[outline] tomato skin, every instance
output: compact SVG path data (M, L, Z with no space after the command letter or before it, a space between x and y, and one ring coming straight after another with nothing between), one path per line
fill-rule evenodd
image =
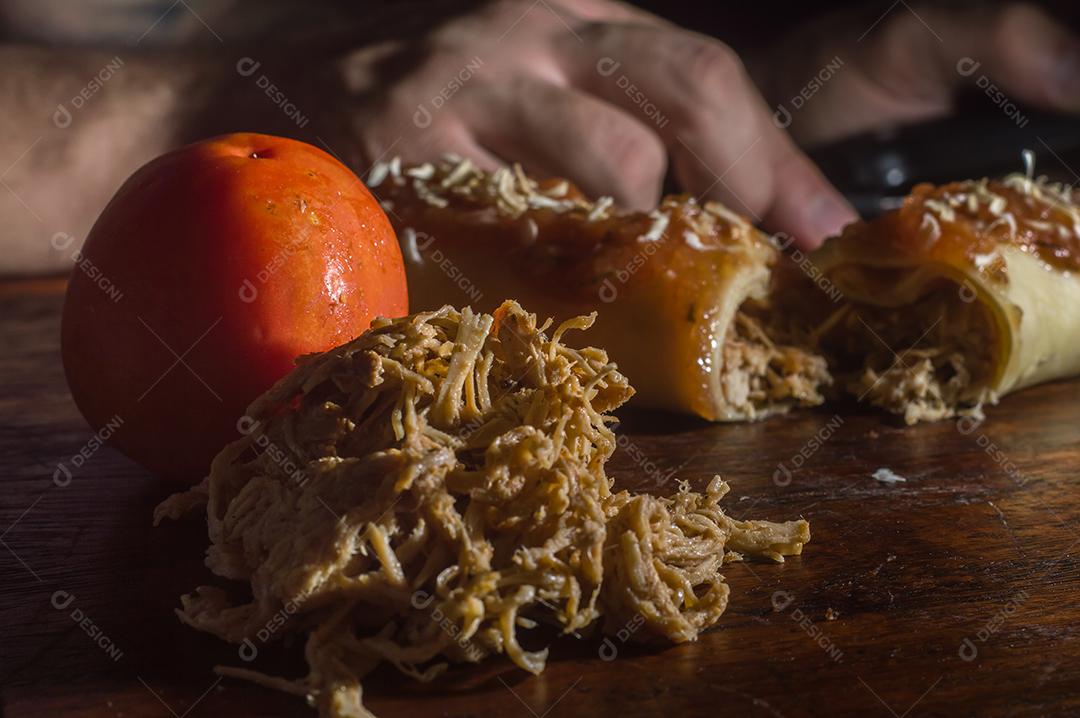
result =
M65 371L76 404L94 429L122 422L109 442L152 471L187 481L204 476L215 453L238 435L237 424L248 404L291 369L296 355L327 350L364 332L375 316L399 316L409 313L404 268L394 231L376 200L352 172L324 151L297 141L257 134L233 134L200 142L157 158L132 175L105 208L86 239L81 260L118 289L119 299L103 290L89 272L75 268L67 290L60 333Z

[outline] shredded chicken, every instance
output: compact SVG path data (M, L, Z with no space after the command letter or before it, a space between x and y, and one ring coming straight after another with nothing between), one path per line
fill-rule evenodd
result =
M825 400L818 388L830 384L832 380L824 358L794 346L779 345L772 340L758 321L745 311L739 310L736 314L722 349L723 367L722 388L726 402L732 407L752 418L764 416L796 406L817 406Z
M810 540L807 522L733 521L718 508L728 486L716 476L702 495L685 490L668 499L613 491L604 467L616 444L608 413L632 396L632 388L599 348L573 349L561 343L565 331L590 327L593 317L570 319L550 334L518 305L507 301L492 316L448 307L392 321L380 319L360 338L302 363L249 408L252 431L220 452L202 486L167 499L156 511L156 521L205 502L210 540L206 563L217 576L250 584L251 598L237 603L221 588L204 586L182 599L182 622L249 648L289 634L306 634L307 676L296 681L272 677L247 668L219 668L219 672L306 697L326 717L370 716L362 701L361 678L383 660L419 680L430 680L453 661L474 662L498 652L533 674L542 671L548 651L525 651L517 633L545 617L570 634L601 619L609 632L640 616L643 627L634 638L688 641L716 622L726 607L729 591L718 572L728 551L782 561Z
M911 350L904 352L892 366L880 373L869 366L848 386L851 392L872 404L904 417L905 424L913 425L921 421L935 421L962 415L974 415L981 418L981 401L967 408L962 408L962 399L971 383L971 376L965 365L964 355L955 351L947 353L939 349Z
M956 292L946 287L903 309L887 309L861 305L846 304L831 315L813 334L820 337L836 331L841 339L832 352L843 373L847 390L859 399L903 417L906 425L961 416L982 417L982 403L994 401L991 393L977 389L985 380L990 368L988 343L994 335L993 326L980 304L960 301Z

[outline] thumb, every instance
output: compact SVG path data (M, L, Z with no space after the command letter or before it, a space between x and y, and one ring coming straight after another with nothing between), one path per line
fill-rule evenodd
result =
M786 233L793 238L794 245L803 250L810 250L819 246L826 237L837 234L846 225L858 219L857 214L835 187L831 185L816 166L785 137L783 142L776 143L770 164L773 194L771 203L762 220L763 226L770 231Z

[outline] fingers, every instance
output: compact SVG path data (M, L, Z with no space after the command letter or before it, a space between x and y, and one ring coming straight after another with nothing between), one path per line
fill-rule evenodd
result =
M944 116L952 109L957 91L983 92L1003 110L1018 103L1080 113L1080 38L1036 6L1016 3L958 8L927 4L898 5L873 27L865 17L854 23L824 27L792 39L757 63L759 83L769 88L770 99L786 114L792 134L807 145L826 142L886 125L916 122ZM807 100L806 90L813 87L813 93Z
M857 217L840 195L776 124L733 51L719 43L691 33L673 33L657 28L630 26L603 26L591 28L592 36L571 51L577 53L575 83L651 124L670 152L676 175L687 190L704 198L718 199L776 231L790 233L801 247L811 248Z
M407 162L427 162L447 154L453 154L470 160L483 170L494 171L507 162L490 148L482 145L475 137L468 127L456 118L448 117L420 134L414 141L404 143L401 152L402 159Z
M1009 4L993 12L942 14L943 46L953 45L953 50L942 48L946 62L955 63L957 81L964 79L964 72L977 75L980 70L1015 99L1042 107L1070 111L1080 111L1080 38L1035 5ZM972 64L958 65L967 58L982 65L976 69ZM957 57L959 48L967 50L963 56Z
M355 121L359 143L359 156L354 164L365 171L377 162L385 162L397 157L408 163L431 162L446 154L454 154L471 160L484 170L492 171L506 163L497 154L478 143L469 128L452 112L420 113L409 98L388 106L376 116L358 115Z
M773 231L785 233L791 237L798 248L808 250L816 248L828 237L838 234L844 226L856 220L858 216L844 198L826 179L814 164L785 137L786 142L777 142L769 159L773 185L773 196L771 204L762 220L763 226Z
M564 87L527 75L520 75L512 79L479 88L459 105L459 111L479 143L500 155L519 161L533 173L570 178L592 197L611 195L620 206L641 210L651 209L657 205L666 168L666 152L660 138L631 115L606 102L568 87Z
M898 101L915 99L942 100L947 108L954 91L984 76L1009 94L1012 99L1048 108L1075 111L1080 110L1080 38L1035 5L1020 3L953 9L926 4L888 18L881 29L866 36L860 49L859 66L876 84L894 92Z
M592 196L611 195L627 209L652 209L657 203L670 155L676 175L685 189L704 199L718 199L774 229L790 233L803 248L812 246L855 216L840 196L772 120L736 55L722 43L630 13L618 20L565 18L553 11L526 13L531 33L520 32L520 44L499 62L486 59L474 80L455 88L452 101L440 103L437 115L423 98L443 95L447 62L428 62L421 68L418 83L405 84L388 93L388 112L364 128L369 135L391 137L398 132L405 158L427 159L449 149L490 167L500 157L524 163L533 173L569 177ZM584 14L609 12L605 0L584 0L574 8ZM448 58L451 68L461 59L451 51ZM519 10L495 3L492 10ZM399 120L412 115L415 128Z
M688 188L706 198L716 199L749 216L768 230L788 234L798 247L805 250L816 248L829 236L839 233L843 226L857 219L856 213L809 159L779 130L772 126L765 117L748 117L744 119L757 134L745 150L723 169L714 169L693 149L694 145L711 148L717 156L728 157L733 149L719 148L728 138L693 136L680 142L680 149L674 150L676 173Z
M657 16L626 3L606 0L552 0L551 5L581 20L615 22L634 22L652 25L674 27L667 21Z

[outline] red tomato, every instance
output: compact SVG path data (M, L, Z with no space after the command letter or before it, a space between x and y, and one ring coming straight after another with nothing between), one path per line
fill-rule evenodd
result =
M237 423L248 404L292 368L295 356L325 350L360 335L377 315L400 316L408 312L404 267L395 235L379 204L351 171L324 151L298 141L256 134L232 134L197 143L155 159L130 177L106 207L89 234L68 287L62 321L62 354L69 386L78 407L94 429L114 428L110 442L151 471L189 480L205 475L214 454L238 434Z

